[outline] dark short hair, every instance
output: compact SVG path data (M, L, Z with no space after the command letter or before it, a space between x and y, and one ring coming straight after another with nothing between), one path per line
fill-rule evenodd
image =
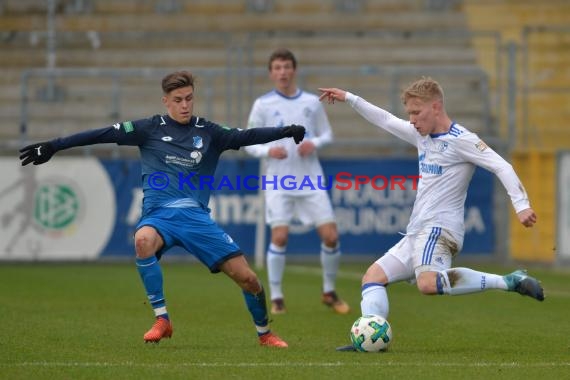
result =
M272 53L269 59L268 66L269 70L271 70L271 66L273 61L278 60L286 60L292 61L293 65L293 68L296 69L297 67L297 63L296 59L294 55L290 50L283 48L279 48Z
M164 94L168 94L174 90L181 88L190 86L194 89L194 76L190 72L186 71L177 71L169 74L165 76L162 80L162 89Z

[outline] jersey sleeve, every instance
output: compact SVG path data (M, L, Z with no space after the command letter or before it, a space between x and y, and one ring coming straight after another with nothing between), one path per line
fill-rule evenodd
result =
M135 122L127 121L128 122L118 123L108 127L98 129L94 129L81 132L52 140L55 147L58 151L73 147L97 144L106 143L116 143L120 145L139 145L144 141L145 131L144 121ZM140 123L140 127L136 125Z
M147 119L142 119L134 121L130 121L114 124L113 128L117 131L115 132L118 145L128 145L135 146L143 144L146 140L150 129L154 128L154 124L152 118Z
M319 101L316 109L315 120L315 129L316 135L310 138L310 139L314 144L316 148L320 148L325 146L333 142L334 137L330 123L323 106Z
M399 118L387 111L370 103L364 99L349 92L346 92L346 100L351 106L355 110L364 118L374 125L379 127L407 142L417 147L417 132L409 122Z
M283 128L265 127L246 129L246 130L211 124L214 145L221 151L230 149L237 150L241 147L258 144L262 144L284 138L283 133Z
M525 189L510 163L509 163L491 148L473 132L457 138L457 153L465 160L490 171L496 175L506 190L511 200L513 207L517 213L523 210L530 208L529 198Z
M264 127L265 123L263 115L261 103L258 98L254 103L250 112L248 120L248 129ZM270 147L264 144L259 144L255 145L250 145L245 147L245 151L252 156L257 158L266 157L268 156Z

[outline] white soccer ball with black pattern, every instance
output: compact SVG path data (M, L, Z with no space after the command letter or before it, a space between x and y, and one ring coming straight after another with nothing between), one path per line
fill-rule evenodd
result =
M380 316L376 315L364 315L357 319L352 326L350 333L350 337L353 345L356 350L362 352L375 352L384 351L388 348L392 341L392 330L390 325L387 320Z

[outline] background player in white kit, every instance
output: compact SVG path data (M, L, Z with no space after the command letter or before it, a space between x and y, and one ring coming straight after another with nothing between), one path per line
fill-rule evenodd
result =
M327 99L330 104L336 101L346 101L365 119L417 147L418 151L420 178L415 202L405 236L384 255L370 266L362 278L361 314L373 314L388 317L389 305L385 287L390 283L406 280L415 280L418 288L423 294L441 294L456 295L479 292L489 289L500 289L517 292L534 298L540 301L544 299L543 290L538 281L521 269L504 276L476 271L468 268L451 267L452 260L462 247L464 234L464 206L468 186L477 165L495 173L507 191L519 220L526 227L532 227L537 219L524 188L511 165L489 147L475 134L452 121L445 111L443 90L437 82L430 78L421 78L413 83L403 92L402 99L409 117L409 122L398 118L386 111L349 92L335 88L322 88L320 99ZM353 350L352 346L342 346L337 350Z
M284 126L294 122L306 127L305 141L297 146L287 142L271 143L246 147L246 151L253 156L266 159L266 176L272 177L294 176L298 182L308 175L314 185L320 176L322 184L323 173L316 151L333 140L333 133L324 109L317 96L299 89L296 84L296 75L297 61L292 52L286 49L278 49L271 54L268 65L270 78L276 88L255 100L249 116L248 129L267 125ZM350 311L348 304L338 297L335 288L336 278L341 254L335 217L328 193L324 190L302 189L290 190L269 188L265 190L266 208L266 222L271 228L271 240L267 252L267 262L272 314L281 314L286 312L282 286L290 224L296 218L304 224L310 224L315 226L322 242L320 256L323 272L322 302L338 313L345 314Z

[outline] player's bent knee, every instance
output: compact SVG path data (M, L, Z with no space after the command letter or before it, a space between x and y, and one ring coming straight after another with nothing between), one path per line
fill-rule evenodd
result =
M279 247L284 247L287 245L288 241L288 227L284 226L277 226L272 228L271 233L271 242L275 245Z
M242 289L254 294L258 294L262 289L261 285L258 278L255 274L255 273L252 272L246 276L241 282L242 283L241 285Z
M135 248L137 257L142 258L152 257L160 247L162 243L161 239L157 232L153 228L149 227L143 227L135 233Z
M421 293L426 295L437 294L437 289L435 275L422 274L422 275L418 276L416 284L418 289Z
M373 263L366 271L362 278L361 284L363 285L369 283L379 283L386 284L388 283L388 279L384 271L380 266L375 263Z
M334 236L330 236L326 237L323 239L323 243L326 247L333 248L337 247L338 243L338 236L336 235Z

